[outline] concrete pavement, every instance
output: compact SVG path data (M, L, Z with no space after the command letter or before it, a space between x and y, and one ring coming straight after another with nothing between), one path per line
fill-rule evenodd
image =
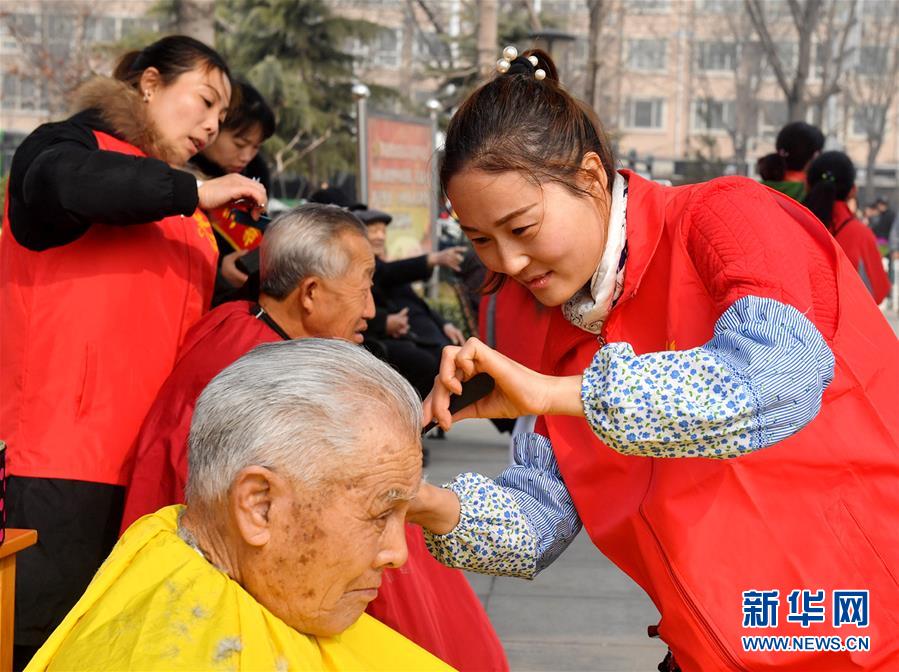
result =
M667 649L659 640L647 638L646 627L658 622L658 612L639 588L593 546L585 532L581 533L561 557L533 581L467 574L475 591L482 600L504 646L513 670L595 671L614 672L655 670ZM430 482L441 485L464 470L496 476L508 465L508 435L500 435L487 420L467 420L456 425L444 440L426 439L425 444L430 448L431 462L426 470Z

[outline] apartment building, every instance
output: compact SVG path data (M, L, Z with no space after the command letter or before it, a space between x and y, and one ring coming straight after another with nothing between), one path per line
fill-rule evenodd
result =
M15 3L0 3L0 173L6 172L14 150L25 136L42 123L63 117L69 111L71 90L94 72L109 74L111 67L109 45L114 45L131 36L155 33L159 28L157 19L146 15L156 4L155 0L20 0Z
M599 111L624 158L637 156L636 168L645 170L649 161L655 177L685 178L698 163L715 163L728 171L753 174L755 159L773 150L776 133L789 117L785 96L740 0L621 0L612 5L602 35L604 58L599 75L604 99ZM891 10L890 0L850 0L836 7L834 31L838 30L853 1L856 20L847 35L847 49L836 93L821 104L809 104L806 119L824 129L829 147L846 151L860 169L860 183L867 181L864 172L868 151L868 124L884 97L864 95L876 87L898 85L883 78L899 56L896 44L882 41L884 16ZM899 162L899 94L887 108L885 129L876 162L875 184L881 192L896 187ZM797 48L786 1L774 0L766 3L770 28L787 76L796 68ZM813 100L833 78L838 42L817 36L812 45L807 97ZM576 93L583 92L586 69L586 11L580 8L569 17L568 25L577 38L572 84Z

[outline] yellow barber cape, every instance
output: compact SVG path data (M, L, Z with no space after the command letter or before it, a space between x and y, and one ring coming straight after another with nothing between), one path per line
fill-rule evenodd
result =
M272 670L373 670L410 671L451 670L446 664L366 614L339 636L324 639L303 635L282 622L229 577L215 568L176 535L176 520L181 506L170 506L139 520L126 531L79 601L25 669L29 672L41 670Z

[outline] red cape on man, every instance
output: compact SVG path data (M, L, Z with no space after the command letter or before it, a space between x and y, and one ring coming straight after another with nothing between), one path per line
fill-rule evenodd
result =
M280 336L251 313L251 304L247 302L229 302L211 311L190 330L171 374L161 389L138 435L132 479L126 498L122 531L138 518L168 505L183 502L187 470L187 437L196 400L203 389L215 375L257 345L280 340ZM459 670L509 670L502 646L482 606L462 573L441 565L428 553L420 527L407 524L405 532L410 556L402 568L385 570L378 596L368 607L368 613Z

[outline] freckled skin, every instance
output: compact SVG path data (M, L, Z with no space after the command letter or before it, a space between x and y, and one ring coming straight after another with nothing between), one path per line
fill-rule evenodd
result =
M300 632L320 636L330 636L340 633L355 622L376 594L383 568L401 566L407 558L404 526L409 500L388 500L384 497L390 490L399 490L411 496L416 494L421 477L421 446L418 437L391 427L373 423L359 433L360 452L351 460L340 465L346 476L322 486L316 493L298 484L290 502L273 501L270 511L272 537L243 575L245 588L273 613Z

